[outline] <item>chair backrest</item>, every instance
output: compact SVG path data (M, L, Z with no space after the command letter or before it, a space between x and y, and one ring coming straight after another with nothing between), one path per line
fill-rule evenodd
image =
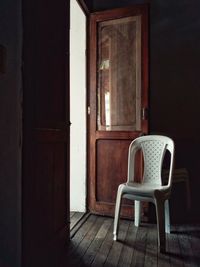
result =
M167 149L171 155L170 160L169 175L168 186L171 186L172 172L173 168L174 156L174 143L172 139L166 136L158 135L148 135L146 136L139 137L132 141L129 147L128 164L128 182L133 182L135 179L134 175L135 161L135 155L138 150L141 150L143 155L143 167L144 165L143 174L143 183L150 183L160 185L162 185L161 173L162 169L163 160L165 156Z

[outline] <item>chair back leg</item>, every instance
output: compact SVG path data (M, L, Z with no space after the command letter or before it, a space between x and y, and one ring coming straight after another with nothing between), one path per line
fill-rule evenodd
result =
M160 252L165 252L166 250L166 243L165 226L165 218L164 205L164 201L161 199L157 199L157 198L155 199L156 211L157 222L158 236L158 247Z
M137 200L135 200L134 203L134 207L135 221L135 225L137 228L140 224L141 212L141 202Z
M170 233L170 217L169 204L169 200L167 200L169 199L165 200L165 233Z

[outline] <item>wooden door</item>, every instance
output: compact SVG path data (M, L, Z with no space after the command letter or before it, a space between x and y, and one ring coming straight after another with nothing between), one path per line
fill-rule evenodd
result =
M119 184L126 181L127 168L128 148L131 141L142 134L147 133L148 129L147 111L148 105L148 5L137 5L126 8L123 8L94 13L90 17L89 50L89 104L88 111L89 133L88 145L89 157L89 181L88 185L89 189L89 208L91 212L103 214L113 215L115 201L117 190ZM124 216L132 216L132 208L126 203L123 208L123 212ZM141 179L141 166L137 171L138 178Z
M69 70L69 2L63 0L56 2L51 0L49 1L29 0L23 2L23 113L23 147L22 214L22 247L23 267L45 267L43 266L58 267L62 252L66 243L69 239L69 95L69 80L68 76Z

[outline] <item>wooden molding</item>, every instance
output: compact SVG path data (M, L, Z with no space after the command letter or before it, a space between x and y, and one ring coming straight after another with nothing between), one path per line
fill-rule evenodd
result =
M90 13L91 13L86 4L84 0L77 0L77 2L87 17Z

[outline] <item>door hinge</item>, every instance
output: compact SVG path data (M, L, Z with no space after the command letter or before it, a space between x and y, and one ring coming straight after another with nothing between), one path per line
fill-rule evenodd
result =
M88 106L87 111L88 115L90 115L90 106Z

